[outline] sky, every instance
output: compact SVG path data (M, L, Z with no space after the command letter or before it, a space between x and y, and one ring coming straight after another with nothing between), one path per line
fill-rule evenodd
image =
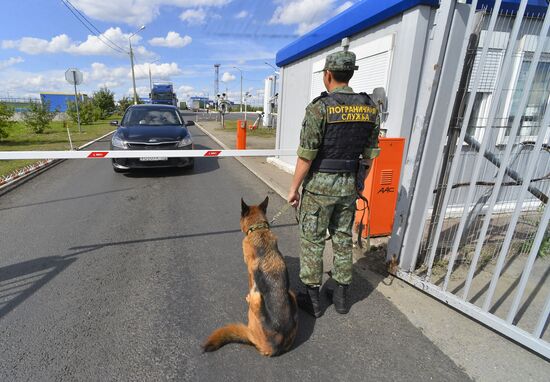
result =
M214 96L214 64L220 64L220 92L227 90L230 100L239 102L241 71L243 79L243 92L248 91L252 94L251 104L259 102L263 96L264 79L275 71L266 62L274 66L277 51L335 15L348 8L358 0L99 0L4 0L0 18L0 99L8 97L37 98L40 92L74 92L74 88L64 79L65 70L77 67L84 75L84 81L77 90L90 95L104 85L115 93L115 100L132 94L132 85L128 38L145 24L145 28L131 38L135 59L136 88L140 97L148 97L150 68L153 81L172 81L180 100L186 100L190 96Z

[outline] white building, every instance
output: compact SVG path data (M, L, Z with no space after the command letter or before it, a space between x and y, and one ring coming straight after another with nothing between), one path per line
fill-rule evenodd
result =
M434 35L446 33L447 25L437 25L434 21L439 10L439 0L363 0L277 52L276 63L281 69L277 139L275 147L283 149L294 149L298 147L300 130L306 105L325 90L322 80L322 70L327 54L342 50L341 43L343 38L350 38L349 50L356 54L359 68L350 83L354 91L372 93L375 88L384 87L387 101L382 127L387 137L406 137L406 153L409 143L414 142L413 133L419 106L419 100L431 90L431 84L425 82L432 78L434 69L426 67L426 59L440 47L433 45ZM486 93L477 105L474 116L482 121L499 68L509 33L512 24L501 27L502 31L493 33L490 43L490 50L483 74L481 88ZM547 5L546 0L528 0L527 13L544 15ZM446 39L455 46L447 49L460 49L465 28L456 27ZM510 85L510 90L520 87L523 57L518 57L515 70ZM458 1L455 9L456 17L466 20L470 6L464 1ZM523 49L527 55L534 49L535 38L526 29ZM274 161L288 170L292 170L297 157L282 157ZM517 10L519 0L504 1L500 11ZM544 77L545 69L541 67L538 87L549 87L548 79ZM495 0L483 0L478 2L478 9L492 6ZM513 112L513 94L510 93L508 116ZM486 43L482 32L479 50ZM545 55L542 60L550 61ZM542 96L537 104L541 105Z

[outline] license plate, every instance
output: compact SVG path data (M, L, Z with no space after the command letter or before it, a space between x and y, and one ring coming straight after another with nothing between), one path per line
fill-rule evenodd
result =
M165 157L144 157L140 158L140 161L165 161L169 158Z

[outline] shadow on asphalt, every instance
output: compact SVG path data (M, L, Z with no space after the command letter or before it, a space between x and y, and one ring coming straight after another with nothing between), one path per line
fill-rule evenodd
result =
M68 250L79 251L71 254L71 256L92 251L106 247L115 246L154 242L172 240L206 236L230 234L237 233L241 233L241 229L232 229L234 230L229 230L205 232L190 234L164 236L145 239L130 240L124 241L100 243L80 246L72 247ZM281 228L295 226L297 225L293 223L291 224L281 224L272 226L272 228Z
M218 158L199 158L195 158L194 169L180 168L154 168L134 169L128 172L123 173L123 175L132 178L150 178L186 176L191 176L218 170L219 168ZM197 150L209 150L213 148L205 146L196 143L195 148Z
M69 266L77 260L77 256L107 247L135 244L140 243L173 240L205 236L241 233L240 229L206 232L192 234L168 236L145 239L102 243L73 247L69 248L70 251L76 251L65 256L57 256L43 257L3 267L0 267L0 319L14 309ZM274 225L273 228L281 228L293 226L297 224L282 224L278 225ZM301 322L308 322L308 319L300 315ZM311 331L305 340L309 338Z
M125 188L123 189L119 189L113 190L94 193L89 194L70 197L50 200L21 205L11 206L3 208L0 208L0 211L15 209L34 206L47 204L65 201L72 200L80 199L102 195L133 190L135 188Z
M348 292L350 309L356 304L367 298L376 287L357 271L354 265L353 276L353 281ZM316 319L300 309L299 324L299 329L294 348L307 341L313 332ZM289 274L291 289L298 293L301 289L301 283L299 279L299 258L286 256L285 260ZM329 290L334 289L335 281L330 278L322 285L320 296L321 296L323 313L327 311L332 304L331 298Z
M73 263L77 259L67 256L54 256L52 257L43 257L3 267L0 268L0 319L10 312Z

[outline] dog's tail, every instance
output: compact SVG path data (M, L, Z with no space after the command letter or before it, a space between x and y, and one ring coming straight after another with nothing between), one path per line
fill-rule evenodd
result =
M229 343L237 343L252 344L248 337L249 330L244 324L240 323L236 323L234 324L230 324L216 330L209 336L207 340L202 346L204 352L212 352Z

